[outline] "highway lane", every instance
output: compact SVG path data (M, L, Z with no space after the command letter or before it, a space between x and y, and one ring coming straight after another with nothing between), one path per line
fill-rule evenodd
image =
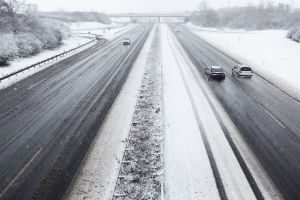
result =
M98 44L84 51L58 63L4 90L0 91L0 199L59 199L62 195L78 166L95 134L127 76L133 63L148 35L151 27L147 26L144 30L139 26L104 44ZM129 37L133 44L129 47L122 47L122 41L124 37Z
M241 132L243 136L249 144L267 171L286 199L300 199L300 155L300 104L296 101L260 77L256 75L251 79L241 79L231 76L231 69L237 62L211 46L182 26L175 28L180 30L177 37L200 72L204 75L204 67L211 65L219 65L224 68L227 76L225 81L220 82L216 81L207 81L207 83L226 110Z

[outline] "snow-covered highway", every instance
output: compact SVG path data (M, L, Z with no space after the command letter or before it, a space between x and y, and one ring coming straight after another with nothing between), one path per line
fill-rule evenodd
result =
M286 199L299 199L299 177L300 173L299 169L300 163L299 156L300 148L299 144L300 138L300 114L300 108L299 103L259 76L255 76L251 79L238 79L231 76L231 68L238 63L233 59L217 49L208 44L182 26L175 28L181 30L177 36L180 42L195 65L200 73L204 74L204 67L211 65L218 65L223 67L227 76L225 81L221 82L208 82L207 84L226 111L231 119L241 132L241 134L272 179L280 189Z
M103 44L98 44L59 62L7 88L0 91L0 199L63 199L70 200L91 199L111 200L126 199L207 200L261 200L300 199L300 171L300 104L260 76L255 75L250 79L237 78L231 75L231 68L238 62L204 41L186 27L179 24L158 23L132 26L132 29ZM208 81L204 75L205 66L219 65L224 68L227 78L223 81ZM132 44L128 47L123 47L122 42L125 37L130 37Z
M151 28L150 24L145 30L138 26L128 31L105 44L101 43L68 58L7 88L0 91L0 189L0 199L60 199L79 164L111 106L129 72L131 67L144 43ZM131 47L122 47L123 37L129 37L132 41Z

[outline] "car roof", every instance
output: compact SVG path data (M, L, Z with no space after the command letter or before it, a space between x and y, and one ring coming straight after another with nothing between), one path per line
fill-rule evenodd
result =
M249 65L245 64L240 64L237 66L242 67L246 67L251 68Z
M211 66L211 68L221 68L223 67L217 66Z

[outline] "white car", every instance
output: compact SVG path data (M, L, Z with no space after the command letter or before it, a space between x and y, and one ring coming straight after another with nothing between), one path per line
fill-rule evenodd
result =
M234 75L238 77L238 78L243 77L251 78L253 74L252 75L252 71L251 67L250 67L247 65L237 65L233 67L232 70L232 75Z

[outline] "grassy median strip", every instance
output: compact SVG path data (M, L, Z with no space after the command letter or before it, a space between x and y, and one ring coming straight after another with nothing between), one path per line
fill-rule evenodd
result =
M135 111L129 136L126 142L126 146L115 190L113 199L160 199L161 194L162 174L163 161L162 158L162 115L161 82L161 62L160 53L161 49L160 40L160 31L158 27L155 33L150 52L147 59L147 65L142 84L140 89Z

